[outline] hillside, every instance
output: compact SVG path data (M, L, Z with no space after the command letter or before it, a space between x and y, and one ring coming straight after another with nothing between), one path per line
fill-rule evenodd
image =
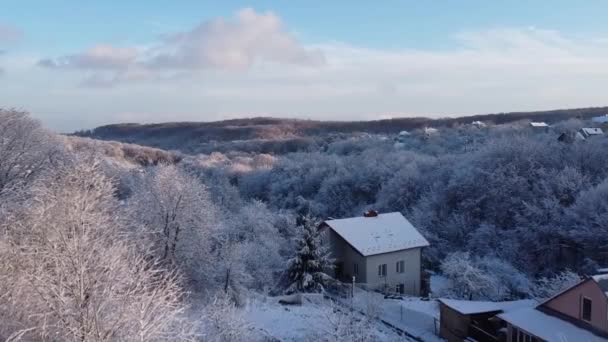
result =
M500 113L437 119L420 117L391 119L370 121L320 121L273 118L259 118L237 119L213 122L182 122L151 124L124 123L102 126L92 130L75 132L74 135L104 140L112 140L143 145L171 150L178 150L185 153L210 153L214 151L228 152L232 150L281 154L295 151L306 150L317 142L315 138L337 135L349 135L360 132L376 134L394 134L400 131L418 129L425 127L450 127L477 121L481 121L502 124L523 120L542 121L549 123L559 122L571 118L579 118L584 119L608 113L608 106L591 108L569 109L545 111ZM251 149L251 142L255 142L256 149Z

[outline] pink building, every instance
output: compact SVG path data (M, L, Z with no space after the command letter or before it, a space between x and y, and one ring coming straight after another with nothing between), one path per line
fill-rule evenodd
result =
M534 308L526 308L499 314L498 317L507 323L507 342L516 342L554 341L567 342L583 342L608 341L608 273L587 278L574 286L556 295Z

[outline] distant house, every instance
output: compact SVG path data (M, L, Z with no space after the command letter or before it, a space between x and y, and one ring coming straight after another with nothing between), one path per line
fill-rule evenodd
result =
M543 122L530 122L529 127L535 132L546 132L548 131L550 126L547 123Z
M478 128L483 128L487 126L487 124L481 121L474 121L470 124Z
M604 274L586 278L582 281L533 308L525 308L498 314L497 317L506 322L507 336L507 341L608 341L608 275Z
M424 133L427 137L428 136L434 135L439 133L439 130L435 128L429 127L425 127L424 129Z
M502 327L501 321L495 317L498 314L507 312L523 308L533 307L538 303L533 300L523 300L503 302L474 301L447 299L439 299L440 315L440 336L450 342L473 341L497 341L501 332L504 338L505 333Z
M400 212L380 214L374 211L370 211L359 217L327 220L320 225L320 229L328 231L327 238L330 245L332 257L336 259L336 267L333 271L334 278L350 282L353 276L356 283L365 283L370 287L403 294L419 295L421 288L421 249L430 245L429 243Z
M561 133L557 140L560 142L571 144L575 142L576 141L584 141L585 137L579 132L565 132Z
M603 130L600 128L581 128L579 132L585 139L586 137L586 139L591 137L603 135Z
M595 117L592 118L592 121L596 123L601 123L603 124L608 123L608 114L606 114L601 116Z

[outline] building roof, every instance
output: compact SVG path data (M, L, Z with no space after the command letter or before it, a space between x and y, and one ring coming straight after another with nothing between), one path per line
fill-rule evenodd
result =
M451 299L439 299L439 301L454 310L464 315L478 314L501 311L506 312L523 308L534 307L538 303L534 300L528 300L506 301L502 302L480 301L457 300Z
M569 322L547 314L533 308L524 308L502 313L497 316L515 326L546 341L576 341L585 342L606 341L604 338L600 337L585 329L579 327Z
M549 125L544 122L530 122L530 125L533 127L549 127Z
M608 121L608 114L607 114L605 115L604 115L592 118L593 123L594 122L603 123L607 123Z
M600 128L581 128L581 129L585 134L590 135L601 135L603 134L603 130Z
M363 256L367 256L386 253L408 249L429 246L429 243L401 213L397 212L380 214L374 217L358 217L328 220L323 222L340 236Z

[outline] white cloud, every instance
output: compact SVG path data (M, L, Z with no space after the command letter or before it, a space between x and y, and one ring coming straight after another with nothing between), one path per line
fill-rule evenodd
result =
M40 65L52 68L67 68L90 69L106 69L110 70L123 69L127 68L134 63L138 55L137 49L128 47L126 48L115 47L107 44L100 44L89 49L81 53L65 56L55 59L44 59L40 61Z
M317 49L308 49L299 44L296 40L285 28L280 18L271 12L259 13L248 7L237 12L232 21L218 18L203 22L191 30L165 35L160 41L145 49L139 49L132 47L117 47L109 45L98 45L86 51L53 59L42 59L38 64L44 67L70 69L103 70L107 72L90 75L82 82L86 85L109 86L123 82L152 80L173 78L178 70L223 69L247 70L257 64L272 63L313 67L323 65L325 61L322 52Z
M268 61L287 64L311 66L323 65L324 61L323 55L319 50L307 49L299 44L291 34L286 31L280 18L271 12L259 13L248 7L237 12L233 21L227 21L221 18L215 19L202 23L192 30L166 36L158 48L159 52L149 61L149 65L160 68L245 68L250 67L257 61Z

